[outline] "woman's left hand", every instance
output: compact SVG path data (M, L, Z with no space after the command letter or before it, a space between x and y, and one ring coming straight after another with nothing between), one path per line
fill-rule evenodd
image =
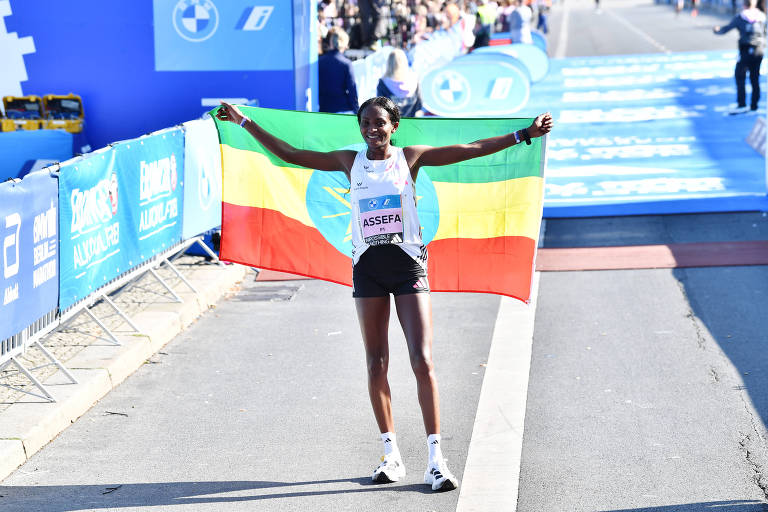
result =
M528 133L531 138L540 137L550 132L553 126L553 119L550 113L548 112L536 117L533 122L528 129Z

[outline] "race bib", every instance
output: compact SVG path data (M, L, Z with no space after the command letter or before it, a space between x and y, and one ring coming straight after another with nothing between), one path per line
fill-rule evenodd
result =
M373 246L394 243L402 243L404 239L403 226L403 214L400 195L388 195L378 197L362 199L359 202L360 215L363 238L366 244Z

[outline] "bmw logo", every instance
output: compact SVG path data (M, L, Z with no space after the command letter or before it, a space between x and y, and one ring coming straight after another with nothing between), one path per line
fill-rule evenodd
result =
M377 201L374 199L373 199L369 201L368 205L370 209L376 209L377 205Z
M471 96L469 83L463 75L453 70L446 70L435 77L432 83L432 92L435 98L438 102L442 103L444 107L453 111L461 108L469 102Z
M216 32L219 22L219 16L218 11L214 3L210 0L179 0L174 9L173 14L173 22L175 30L182 38L192 42L200 42L208 39Z

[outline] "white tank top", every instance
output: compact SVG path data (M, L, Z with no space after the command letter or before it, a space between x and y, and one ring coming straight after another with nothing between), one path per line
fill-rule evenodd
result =
M415 195L415 186L402 148L392 146L392 157L384 160L368 160L365 149L357 153L350 174L351 193L353 261L355 265L368 247L386 244L396 244L423 267L427 268L427 251L422 242L420 225L417 213Z

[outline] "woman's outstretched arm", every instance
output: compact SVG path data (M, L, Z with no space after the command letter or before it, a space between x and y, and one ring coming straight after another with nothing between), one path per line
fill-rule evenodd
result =
M328 171L344 171L348 176L356 155L354 151L346 150L323 152L299 149L276 137L262 128L255 122L246 118L236 106L223 102L215 116L220 120L239 124L245 119L244 128L269 151L286 162L312 169Z
M439 166L452 164L470 159L488 155L509 147L518 143L514 132L509 134L483 139L469 143L437 147L425 146L410 146L405 149L410 168L415 172L422 166ZM550 112L537 116L531 125L526 129L530 138L540 137L550 132L553 126L553 120Z

